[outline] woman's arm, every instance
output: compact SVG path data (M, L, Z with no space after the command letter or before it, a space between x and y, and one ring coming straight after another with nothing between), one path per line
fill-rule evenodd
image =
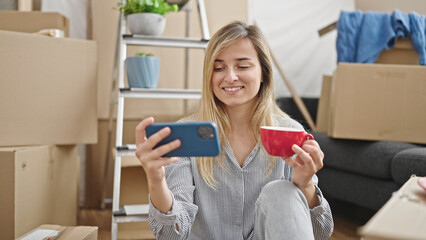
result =
M136 128L135 134L137 147L136 154L142 165L147 177L150 199L149 222L153 232L157 238L164 239L186 239L189 235L193 220L198 209L193 203L193 193L194 189L191 170L190 161L177 158L173 158L161 157L180 146L180 140L175 140L162 146L154 148L159 142L169 135L171 130L167 127L160 130L147 139L145 129L154 122L154 118L150 117L140 122Z
M149 223L152 230L157 239L188 239L194 219L199 208L193 203L193 196L195 188L193 184L191 165L191 160L188 158L182 158L176 163L166 166L166 181L170 190L169 194L172 198L172 206L169 212L164 213L157 209L151 200L149 215Z

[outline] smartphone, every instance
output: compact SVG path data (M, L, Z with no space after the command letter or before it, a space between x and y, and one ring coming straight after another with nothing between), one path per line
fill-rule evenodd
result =
M217 128L216 124L213 122L170 122L166 123L156 123L152 124L146 128L146 135L149 137L166 126L170 127L171 131L170 135L157 144L155 147L168 143L176 139L180 139L181 143L180 147L164 155L166 157L193 157L216 156L220 153L220 147Z

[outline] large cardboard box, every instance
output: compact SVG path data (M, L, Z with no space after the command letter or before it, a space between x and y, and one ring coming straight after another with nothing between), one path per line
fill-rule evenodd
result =
M92 41L41 36L32 34L4 31L0 31L0 70L1 74L0 89L0 146L35 145L91 143L97 143L97 82L96 74L97 68L96 43Z
M359 234L366 240L403 240L426 239L426 191L417 184L419 177L412 176L390 199L365 225L359 229Z
M0 148L0 239L13 239L42 224L47 223L65 225L76 225L77 220L78 202L78 194L80 167L76 145L62 146L42 146L20 147Z
M98 227L92 226L80 226L72 227L68 226L52 225L41 225L30 232L18 238L18 240L44 239L67 240L98 240Z
M328 134L333 137L351 139L375 140L406 141L416 143L426 143L426 67L422 66L402 65L368 64L339 63L333 78L331 94L330 117Z
M45 12L33 11L29 12L13 11L0 11L0 30L15 31L19 32L34 33L38 32L43 29L58 29L64 31L64 34L67 38L69 35L69 20L64 16L58 13L54 12Z

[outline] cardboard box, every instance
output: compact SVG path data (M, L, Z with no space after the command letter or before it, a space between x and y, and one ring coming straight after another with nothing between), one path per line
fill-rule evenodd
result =
M390 239L397 240L404 240L425 239L426 235L426 191L420 187L417 183L419 177L413 176L408 180L374 216L362 227L358 231L363 238L361 239L372 240Z
M55 225L42 225L28 233L18 238L18 240L42 239L48 238L58 240L98 240L98 227L92 226L80 226L74 227Z
M398 39L394 47L394 48L388 50L382 51L375 63L388 64L394 64L415 65L419 65L419 55L414 49L411 42L411 39Z
M326 133L328 129L329 118L330 102L330 95L332 80L332 76L324 75L323 77L321 93L318 103L318 107L316 121L316 130L314 130L318 132L322 132Z
M44 223L48 223L66 225L75 225L77 221L79 176L80 172L80 163L77 154L77 149L76 145L71 145L67 146L42 146L20 147L0 148L0 219L2 219L0 226L0 239L13 239Z
M4 31L0 31L0 70L1 74L0 93L0 146L38 145L92 143L97 143L97 81L96 74L97 68L96 45L94 41L60 38L54 38L32 34Z
M351 139L403 141L417 143L426 143L426 67L422 66L400 65L366 64L340 63L337 68L333 78L331 98L330 123L328 133L331 137Z
M373 0L375 1L367 0L355 0L355 8L364 11L376 11L392 13L396 9L400 10L407 13L412 12L416 12L420 14L426 15L426 5L424 0Z
M34 11L30 12L12 11L0 11L0 30L12 31L30 33L34 33L38 32L43 29L59 29L63 31L65 36L68 37L69 35L69 20L64 16L58 13L54 12L44 12Z

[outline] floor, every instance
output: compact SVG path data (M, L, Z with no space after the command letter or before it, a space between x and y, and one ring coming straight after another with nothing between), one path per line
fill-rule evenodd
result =
M329 201L332 209L335 225L335 230L330 240L360 240L360 238L357 234L357 228L363 225L371 218L374 213L374 211L350 204L337 201ZM98 236L99 240L110 240L111 212L111 210L85 209L80 210L78 225L94 225L99 227ZM141 238L144 239L152 239L150 238Z

